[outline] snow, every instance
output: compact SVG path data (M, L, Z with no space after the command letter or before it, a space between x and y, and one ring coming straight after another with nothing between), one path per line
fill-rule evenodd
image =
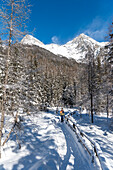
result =
M107 119L107 114L95 115L94 116L94 124L91 124L90 122L90 118L86 111L84 110L81 117L80 114L74 114L72 118L71 116L71 120L80 128L83 133L84 131L86 135L93 141L96 146L97 150L99 154L99 156L102 162L102 164L104 163L106 164L102 166L106 167L104 166L108 167L109 170L113 169L113 129L112 125L113 123L111 118Z
M83 34L81 34L77 37L63 45L53 44L46 44L46 45L42 43L42 42L30 35L26 35L21 41L22 44L36 45L48 50L53 53L57 55L63 56L68 58L72 58L79 62L80 61L84 59L88 51L88 46L90 46L94 51L95 49L95 54L97 54L100 50L100 48L105 48L103 47L109 43L105 42L97 42L97 41L82 33Z
M24 120L22 124L21 131L19 137L19 141L21 144L21 149L19 149L13 133L7 143L2 148L2 157L0 160L0 170L22 170L20 169L29 170L42 170L40 169L47 170L45 169L52 170L73 170L71 169L78 170L97 170L101 169L99 161L94 154L94 163L92 163L92 158L84 148L82 144L79 139L81 138L82 142L87 145L88 149L92 152L92 148L89 141L84 138L80 137L80 133L78 138L75 132L68 125L65 118L65 122L61 123L59 114L56 114L56 108L52 108L47 112L38 112L37 114L29 115L24 115ZM75 115L69 117L70 120L76 123L77 126L95 145L101 160L103 166L103 170L108 170L106 169L113 170L113 152L112 148L113 142L113 135L112 131L108 127L108 122L106 122L106 117L102 115L98 116L95 116L95 124L93 125L90 124L89 117L85 110L82 113L82 119L79 114L77 110ZM73 109L64 109L66 115L74 111ZM9 120L13 122L13 118L12 120L9 115L6 119L6 121Z
M23 44L36 45L42 47L45 45L39 40L35 38L31 35L29 35L27 34L21 41L22 45Z

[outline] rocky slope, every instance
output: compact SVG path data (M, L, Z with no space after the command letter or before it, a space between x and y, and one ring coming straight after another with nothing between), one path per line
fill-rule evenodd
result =
M104 48L107 43L108 42L101 42L101 43L96 41L88 36L84 34L80 34L79 36L70 41L63 45L53 44L48 44L46 45L42 43L42 42L30 35L26 35L21 41L22 44L26 44L39 46L48 50L53 53L57 55L64 56L68 58L72 58L76 60L77 61L84 61L86 56L86 55L90 49L93 51L95 56L103 56L103 51L105 50Z

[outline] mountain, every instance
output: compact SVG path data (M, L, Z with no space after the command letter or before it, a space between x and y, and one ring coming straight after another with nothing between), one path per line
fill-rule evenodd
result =
M21 40L21 44L35 45L38 46L43 47L44 45L41 41L35 38L31 35L27 35Z
M89 50L90 49L94 51L94 55L96 56L98 55L102 56L102 54L104 50L104 48L107 43L108 42L97 42L97 41L82 33L77 37L63 45L53 44L48 44L46 45L42 43L42 42L30 35L26 35L21 41L22 44L35 45L39 46L46 49L55 54L60 56L64 56L68 58L72 58L79 62L79 61L83 61L85 58L85 57Z

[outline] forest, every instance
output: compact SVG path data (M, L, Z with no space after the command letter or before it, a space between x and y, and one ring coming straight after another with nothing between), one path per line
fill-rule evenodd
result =
M80 106L90 111L91 105L91 97L93 101L93 111L98 114L101 112L105 112L108 107L110 112L112 111L112 98L111 91L112 83L111 64L106 60L101 62L99 57L94 59L93 55L89 52L87 55L87 63L78 63L73 59L68 59L64 57L60 57L55 55L44 49L36 46L27 46L19 44L14 44L16 45L11 46L11 53L9 62L8 83L6 87L6 107L5 109L7 114L12 114L20 108L25 112L32 112L36 111L42 107L51 106L79 107ZM6 58L3 57L7 55L7 48L4 49L1 45L0 70L1 88L0 92L1 100L2 102L2 85L4 81L5 73L5 68Z

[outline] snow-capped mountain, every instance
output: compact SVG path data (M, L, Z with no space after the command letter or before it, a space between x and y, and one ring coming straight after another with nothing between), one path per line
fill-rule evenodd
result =
M101 42L103 43L98 42L86 35L82 33L83 34L81 34L77 37L63 45L53 44L48 44L46 45L42 43L42 42L30 35L26 35L21 41L22 44L35 45L39 46L48 50L53 53L57 55L64 56L68 58L72 58L76 60L77 61L85 60L84 59L89 49L92 49L94 52L95 56L99 55L99 53L103 50L105 45L106 45L106 42Z
M26 35L21 41L22 44L35 45L42 47L44 47L44 44L39 40L35 38L31 35Z

